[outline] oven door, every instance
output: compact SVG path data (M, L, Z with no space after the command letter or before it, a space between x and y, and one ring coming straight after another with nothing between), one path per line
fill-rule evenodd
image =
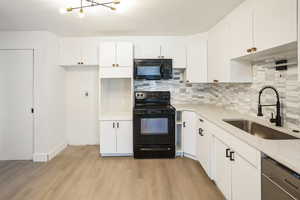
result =
M134 119L134 143L137 144L162 145L173 144L175 143L175 115L171 114L135 114Z

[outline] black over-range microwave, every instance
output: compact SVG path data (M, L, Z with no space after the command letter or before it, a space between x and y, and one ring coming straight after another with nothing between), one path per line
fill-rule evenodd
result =
M135 59L134 62L134 77L137 81L138 79L155 80L161 80L161 79L165 80L172 79L173 75L172 68L173 68L172 59Z

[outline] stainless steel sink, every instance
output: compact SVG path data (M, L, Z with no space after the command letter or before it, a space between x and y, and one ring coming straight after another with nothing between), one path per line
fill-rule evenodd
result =
M223 120L223 121L228 123L233 126L245 131L246 132L257 137L270 140L283 140L296 139L300 139L295 137L276 130L262 125L255 122L250 121L241 119L238 119L234 120Z

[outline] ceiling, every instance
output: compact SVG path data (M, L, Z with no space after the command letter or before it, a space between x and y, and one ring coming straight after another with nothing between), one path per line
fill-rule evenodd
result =
M66 36L89 36L112 35L185 35L204 32L214 25L224 16L244 0L121 0L118 11L112 11L106 8L99 7L86 10L87 17L83 18L79 18L77 13L71 14L61 14L58 9L68 7L79 4L80 0L19 0L15 1L9 0L0 0L0 30L45 30ZM98 0L98 2L107 2L104 0Z

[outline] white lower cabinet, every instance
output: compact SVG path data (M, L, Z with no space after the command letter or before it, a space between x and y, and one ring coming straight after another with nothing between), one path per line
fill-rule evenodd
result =
M214 159L215 175L215 182L218 187L221 191L225 197L227 199L231 199L231 164L229 158L226 157L226 150L229 154L229 147L218 139L215 138L214 145L215 161Z
M124 155L129 155L133 153L133 146L132 142L133 140L132 125L132 121L101 121L100 124L100 152L103 156Z
M232 189L231 199L234 200L260 200L261 198L261 180L260 171L237 153L235 153L234 158L234 162L232 162L232 175L231 179Z
M197 117L195 113L193 112L184 111L182 115L183 127L182 133L183 137L183 151L185 156L195 159L196 157L196 150L197 126Z
M222 141L215 137L214 146L215 157L214 164L214 168L215 174L214 179L217 185L221 191L224 195L226 199L231 200L261 200L261 190L260 167L255 166L238 153L234 151L231 147Z
M211 177L211 172L210 168L211 164L211 135L204 127L200 126L198 130L197 141L197 151L196 149L197 158L199 162L205 171L207 175Z
M133 152L133 139L132 122L130 121L120 121L118 122L117 123L117 135L116 139L117 153L124 154L132 154Z

